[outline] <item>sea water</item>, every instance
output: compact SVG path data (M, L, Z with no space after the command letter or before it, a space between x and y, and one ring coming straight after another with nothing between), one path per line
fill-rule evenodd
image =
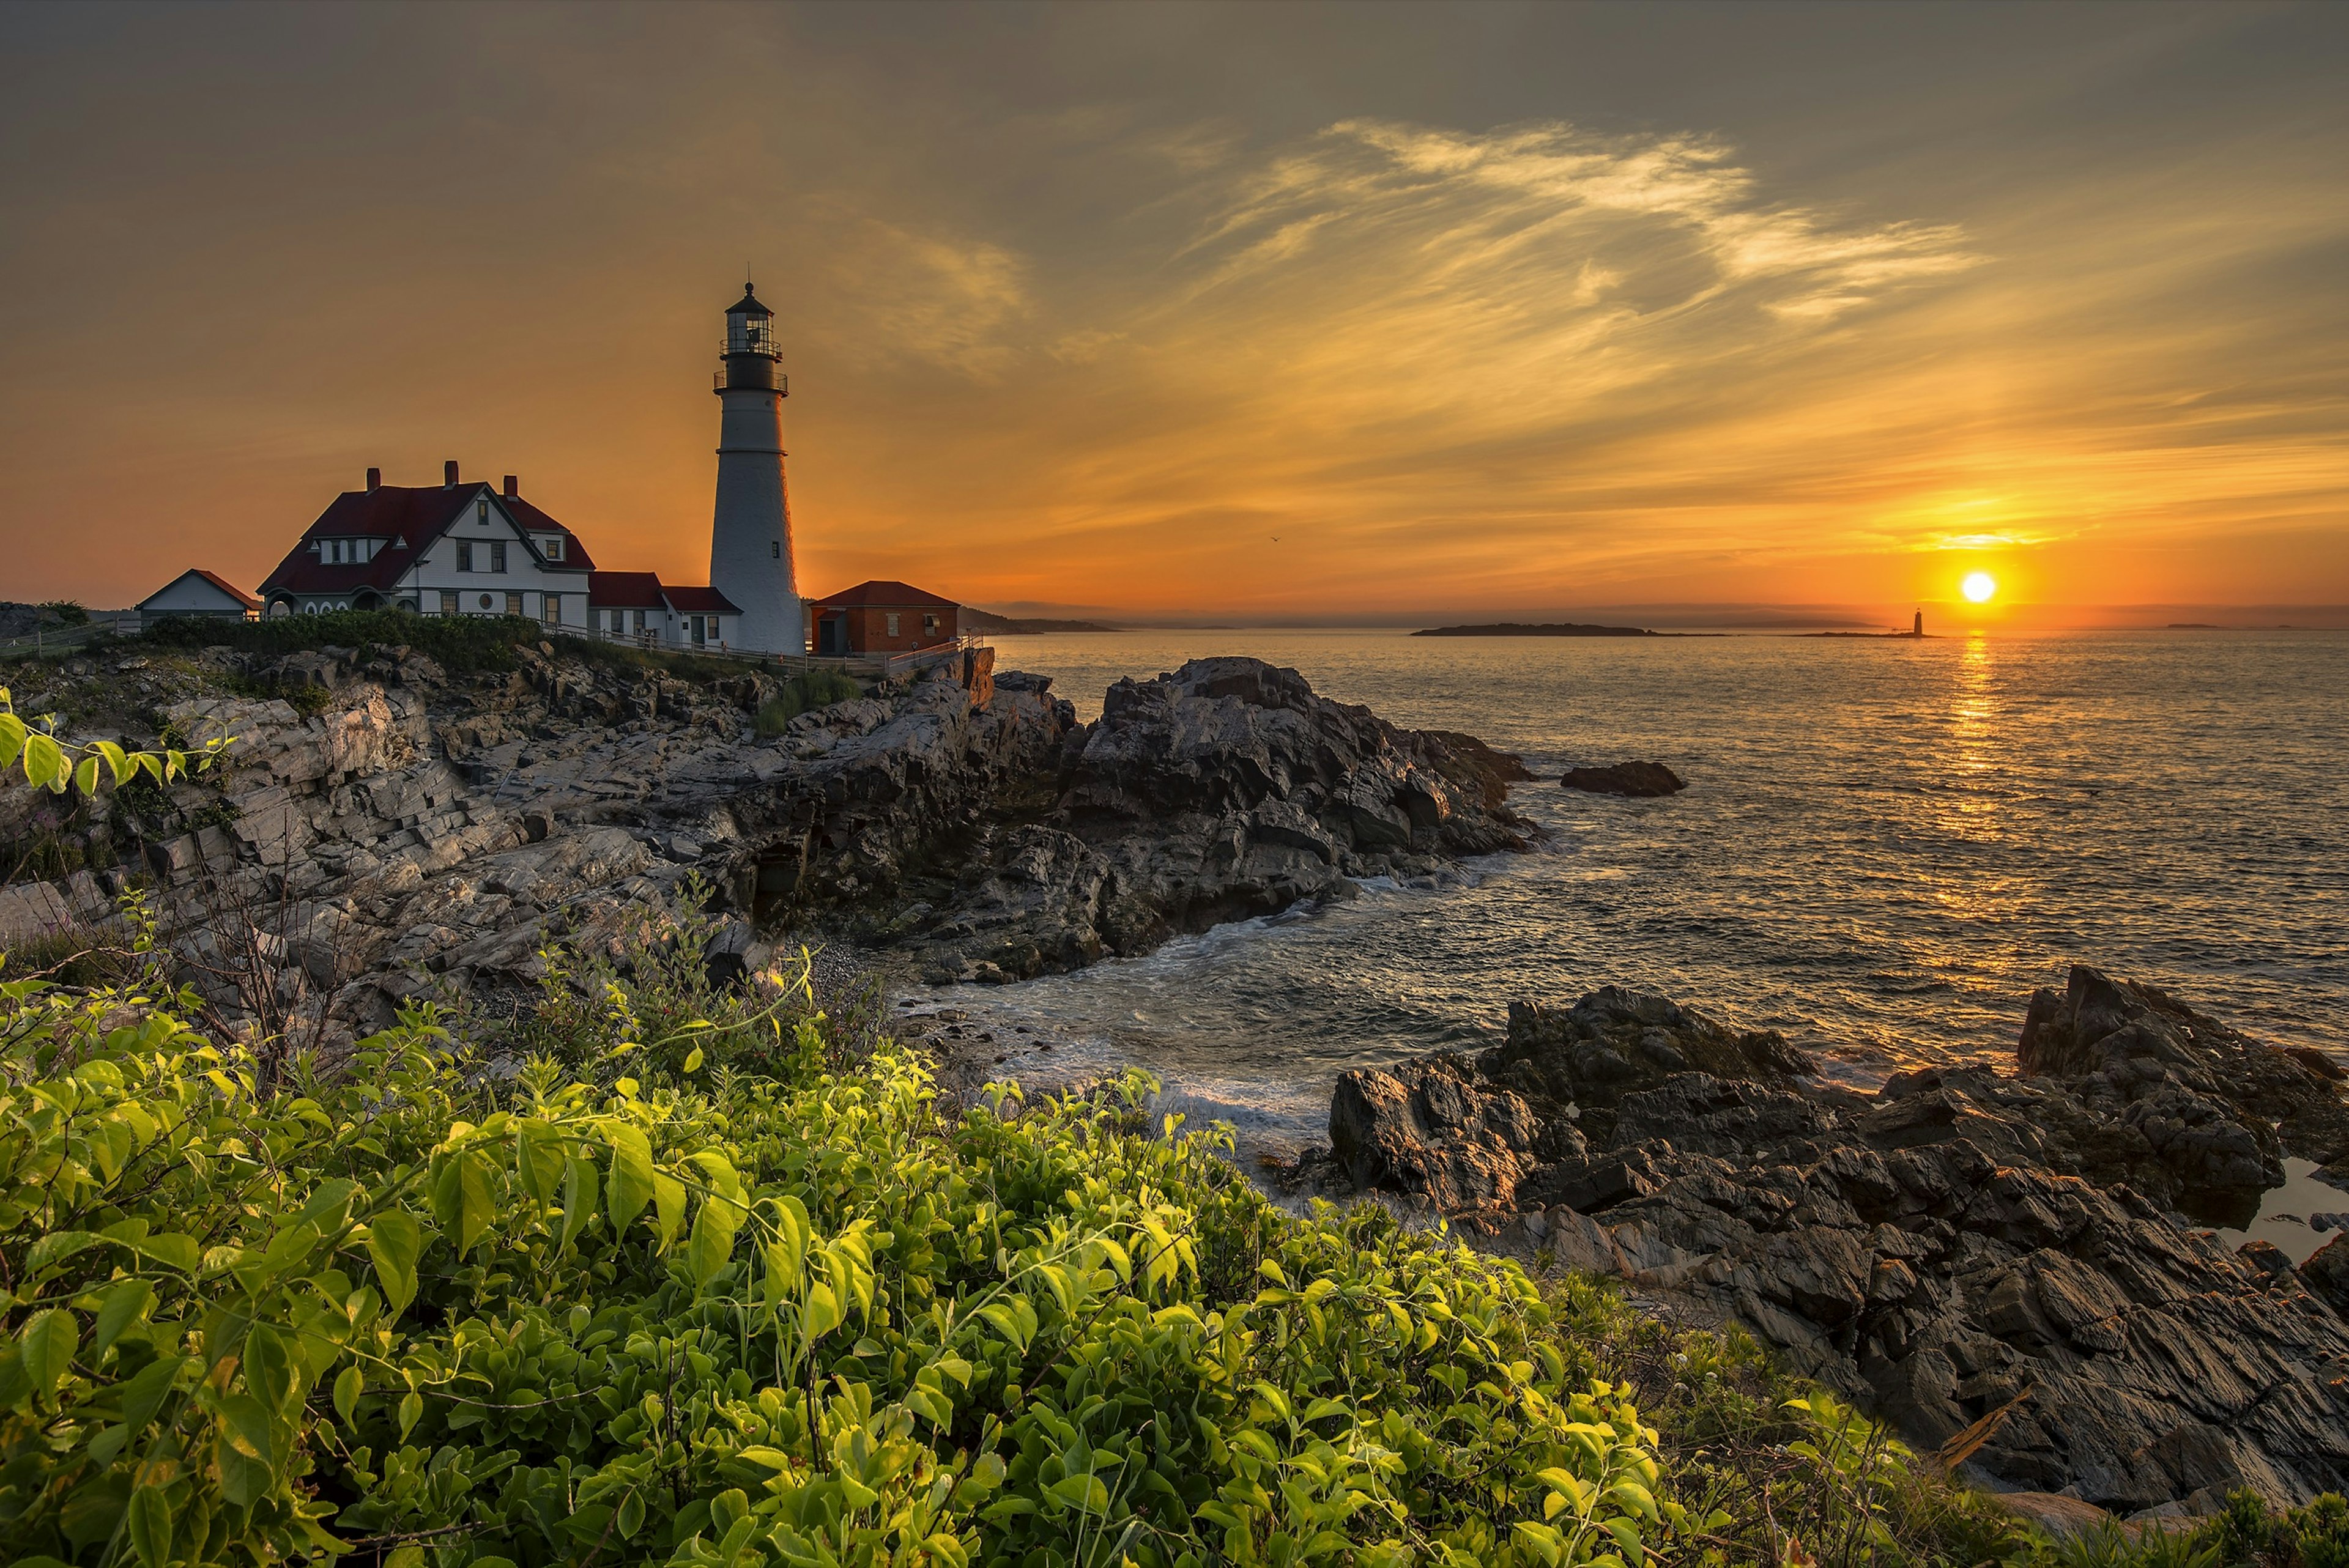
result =
M2261 1038L2349 1052L2349 633L2194 631L1880 640L1774 636L1615 639L1426 639L1400 633L1243 630L999 637L999 665L1047 674L1088 719L1118 677L1147 678L1195 656L1241 653L1297 668L1321 692L1405 726L1465 730L1523 757L1540 779L1515 787L1511 804L1543 830L1531 852L1484 857L1432 880L1364 882L1361 896L1184 936L1150 955L1004 987L959 986L916 1005L966 1008L1004 1061L999 1071L1039 1087L1131 1062L1161 1078L1168 1108L1234 1124L1246 1146L1274 1154L1323 1139L1331 1082L1346 1068L1498 1039L1512 998L1564 1003L1609 982L1664 994L1743 1028L1770 1027L1818 1054L1827 1073L1863 1088L1904 1067L1986 1054L2007 1065L2029 996L2080 961L2158 985ZM1690 786L1671 799L1630 800L1564 790L1564 768L1638 758L1669 764Z

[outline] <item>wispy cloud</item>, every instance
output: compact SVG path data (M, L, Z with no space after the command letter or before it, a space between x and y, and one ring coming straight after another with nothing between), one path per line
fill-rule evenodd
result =
M930 363L983 380L995 379L1021 355L1026 335L1019 330L1031 313L1027 260L1001 245L932 228L916 228L866 215L843 222L828 292L836 304L830 317L809 324L847 363L871 366L904 358Z

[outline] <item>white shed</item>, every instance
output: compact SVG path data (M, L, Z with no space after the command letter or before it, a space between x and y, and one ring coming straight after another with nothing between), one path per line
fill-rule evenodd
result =
M211 571L191 568L136 606L142 617L175 615L203 615L243 619L259 614L261 602Z

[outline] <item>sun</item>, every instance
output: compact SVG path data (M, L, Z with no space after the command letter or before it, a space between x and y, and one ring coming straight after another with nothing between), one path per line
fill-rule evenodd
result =
M1990 601L1997 591L1997 583L1992 576L1983 572L1976 572L1967 575L1961 582L1961 591L1964 598L1971 603L1980 604Z

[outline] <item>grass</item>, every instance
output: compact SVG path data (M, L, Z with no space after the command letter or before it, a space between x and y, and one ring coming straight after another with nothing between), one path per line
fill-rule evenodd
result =
M362 650L404 645L431 657L450 673L462 675L514 668L519 649L550 643L563 656L609 668L654 671L702 682L740 677L747 670L742 664L726 659L663 651L554 632L536 621L511 616L425 616L403 611L352 611L237 623L200 617L164 617L146 626L141 641L150 645L192 647L221 646L245 653L276 656L332 646Z
M761 738L772 738L783 733L791 721L802 714L865 695L863 685L839 670L820 667L800 674L785 683L781 693L760 707L756 717L756 730Z

